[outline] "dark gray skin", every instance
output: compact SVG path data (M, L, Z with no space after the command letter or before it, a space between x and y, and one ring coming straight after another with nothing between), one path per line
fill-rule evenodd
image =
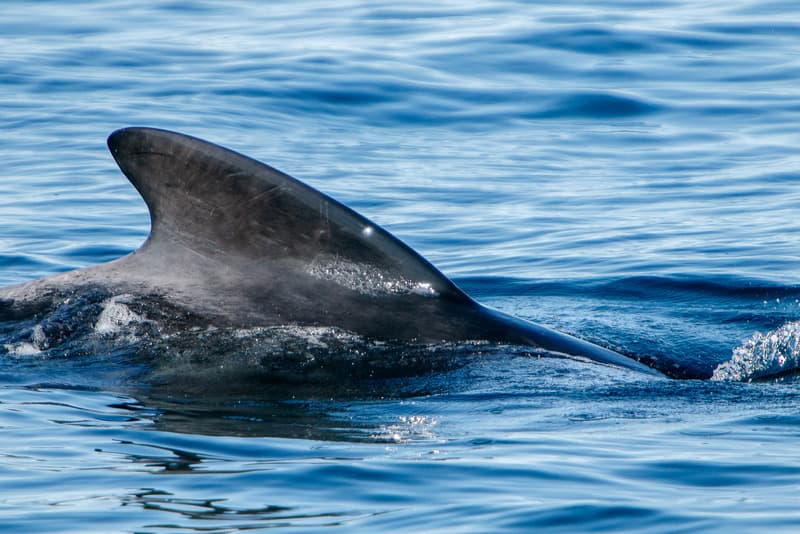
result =
M491 310L477 303L422 257L385 230L326 195L262 163L216 145L178 133L148 128L126 128L112 133L107 143L118 165L140 193L149 208L152 226L148 240L135 252L108 263L1 289L0 299L18 309L35 307L47 299L86 287L99 287L112 293L157 295L208 323L229 328L284 325L327 326L340 328L370 339L430 343L446 341L481 340L526 345L550 352L654 374L659 373L635 360L577 338Z

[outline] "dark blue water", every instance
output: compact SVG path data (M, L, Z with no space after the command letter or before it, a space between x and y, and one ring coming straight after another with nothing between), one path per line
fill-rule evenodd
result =
M6 285L113 259L138 247L150 228L146 208L105 150L104 139L115 128L139 124L183 131L246 153L310 183L388 228L484 303L628 353L718 368L713 381L670 381L580 362L542 358L497 349L455 370L374 383L345 393L317 387L200 396L166 391L124 391L82 361L47 362L6 354L0 368L0 532L230 532L273 528L360 531L796 531L800 523L800 389L793 375L800 365L800 129L800 10L795 2L484 2L427 4L291 2L17 2L0 6L0 283Z

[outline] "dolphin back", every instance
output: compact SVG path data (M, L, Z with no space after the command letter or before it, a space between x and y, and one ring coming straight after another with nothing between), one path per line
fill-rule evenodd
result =
M378 225L321 192L265 164L209 142L166 130L133 127L112 132L107 143L117 163L145 200L150 212L152 226L150 236L137 254L145 258L138 263L153 278L153 265L162 270L185 268L189 277L202 282L200 290L191 291L191 305L200 308L232 306L225 314L237 317L231 324L241 324L249 314L253 324L279 324L284 321L312 325L332 325L375 338L426 342L478 339L516 343L650 373L655 372L635 360L559 332L493 311L478 304L420 255Z
M107 263L60 274L0 290L0 319L37 319L37 327L22 335L21 349L66 351L99 337L124 342L132 336L147 352L183 355L189 345L200 360L213 360L200 337L217 335L221 361L230 361L233 349L249 362L258 355L256 367L275 367L274 360L288 354L308 354L310 344L318 348L346 344L346 351L326 350L310 359L329 358L328 352L361 355L376 352L379 361L386 346L397 347L407 361L418 361L407 349L419 350L425 366L433 359L427 344L448 352L453 342L487 341L531 346L549 352L654 373L642 363L585 341L485 308L470 298L424 258L376 224L319 191L267 165L217 145L189 136L159 129L134 127L113 132L107 144L120 168L142 196L150 211L151 231L143 246L127 256Z

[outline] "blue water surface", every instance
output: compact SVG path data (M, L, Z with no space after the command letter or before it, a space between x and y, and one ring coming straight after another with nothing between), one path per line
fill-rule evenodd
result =
M258 158L330 194L395 233L483 303L631 354L721 366L713 381L671 381L581 362L494 351L459 369L376 383L346 394L315 388L214 396L120 390L79 361L43 362L3 354L0 375L0 532L234 532L272 529L434 532L470 531L795 532L800 526L800 386L793 376L800 367L800 129L800 6L795 2L580 1L370 2L229 2L6 0L0 8L0 286L114 259L137 248L150 230L146 208L108 154L103 141L112 130L131 125L163 127L201 137Z

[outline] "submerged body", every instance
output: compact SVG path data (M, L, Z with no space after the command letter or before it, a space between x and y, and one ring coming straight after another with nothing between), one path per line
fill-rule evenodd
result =
M582 358L648 373L658 373L636 360L579 339L489 309L474 301L427 261L382 228L329 197L268 166L217 145L177 133L147 128L128 128L112 133L107 143L117 163L148 204L152 226L149 238L138 250L118 260L0 290L0 318L7 320L45 313L85 292L98 291L107 297L148 298L169 307L173 330L192 328L255 328L294 325L302 327L331 327L375 341L433 343L475 340L525 345L553 354Z

